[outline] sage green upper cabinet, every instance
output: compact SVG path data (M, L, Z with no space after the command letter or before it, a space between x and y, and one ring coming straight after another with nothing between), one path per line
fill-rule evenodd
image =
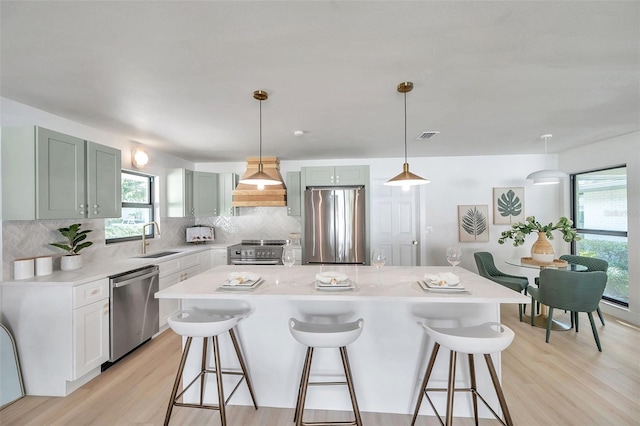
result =
M303 167L304 179L305 177L304 186L334 186L357 185L368 185L369 175L369 166L324 166L322 167Z
M168 169L166 175L166 185L167 217L175 217L216 216L218 213L218 177L216 173L196 172L181 168L179 169Z
M200 172L193 172L193 208L194 216L214 216L218 215L218 175L214 173Z
M120 151L40 127L29 126L27 127L6 127L2 129L2 178L3 220L65 219L107 217L120 217L120 199Z
M301 216L301 172L287 172L286 176L287 196L287 214L290 216Z
M121 158L120 151L116 149L87 141L86 146L87 154L86 158L87 178L87 217L92 218L118 218L122 216L121 175Z
M232 206L233 200L233 192L237 184L237 175L234 173L218 173L218 194L219 212L219 216L232 216L236 215L237 208Z

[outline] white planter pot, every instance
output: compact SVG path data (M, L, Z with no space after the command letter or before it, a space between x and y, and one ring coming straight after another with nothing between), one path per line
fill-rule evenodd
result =
M61 270L66 271L70 271L74 270L81 269L83 265L83 260L82 255L66 255L61 257Z

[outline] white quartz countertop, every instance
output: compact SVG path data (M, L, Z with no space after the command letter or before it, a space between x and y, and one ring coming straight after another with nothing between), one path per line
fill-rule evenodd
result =
M156 298L179 299L224 299L271 298L299 300L364 300L388 299L414 301L422 299L427 302L484 303L527 303L531 300L525 296L462 268L456 267L455 272L467 292L449 293L434 292L423 290L417 282L427 274L435 274L452 271L448 266L434 266L402 267L386 266L379 272L372 266L358 266L315 265L313 266L293 266L290 270L283 266L219 266L156 293ZM315 273L328 271L337 271L346 274L356 287L352 290L317 290L315 284ZM260 275L264 282L253 290L233 290L219 289L231 272L252 272Z
M44 276L35 276L31 278L20 280L5 281L0 284L5 286L16 285L79 285L149 265L153 265L172 260L188 255L212 249L221 248L226 248L229 244L215 244L181 246L157 250L157 252L174 251L178 253L158 258L142 258L142 254L134 257L111 260L98 260L84 265L80 270L68 271L55 270L52 274ZM154 254L150 252L145 255Z

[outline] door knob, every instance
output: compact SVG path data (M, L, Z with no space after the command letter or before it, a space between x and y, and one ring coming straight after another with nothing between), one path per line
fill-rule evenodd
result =
M415 240L413 241L412 242L413 245L417 245L418 243L419 242Z

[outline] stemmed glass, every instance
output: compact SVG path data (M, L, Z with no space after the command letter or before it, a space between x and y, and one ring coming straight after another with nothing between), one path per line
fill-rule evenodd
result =
M287 274L288 283L293 284L290 277L290 272L291 268L295 263L295 252L292 248L288 248L286 246L283 250L282 259L284 266L288 269Z
M447 260L452 266L452 273L455 269L455 266L459 264L461 261L462 252L460 247L448 247L446 252L446 256Z
M377 271L377 278L376 285L381 285L380 272L381 268L385 265L386 257L385 253L383 249L377 249L371 252L371 264L376 267Z

